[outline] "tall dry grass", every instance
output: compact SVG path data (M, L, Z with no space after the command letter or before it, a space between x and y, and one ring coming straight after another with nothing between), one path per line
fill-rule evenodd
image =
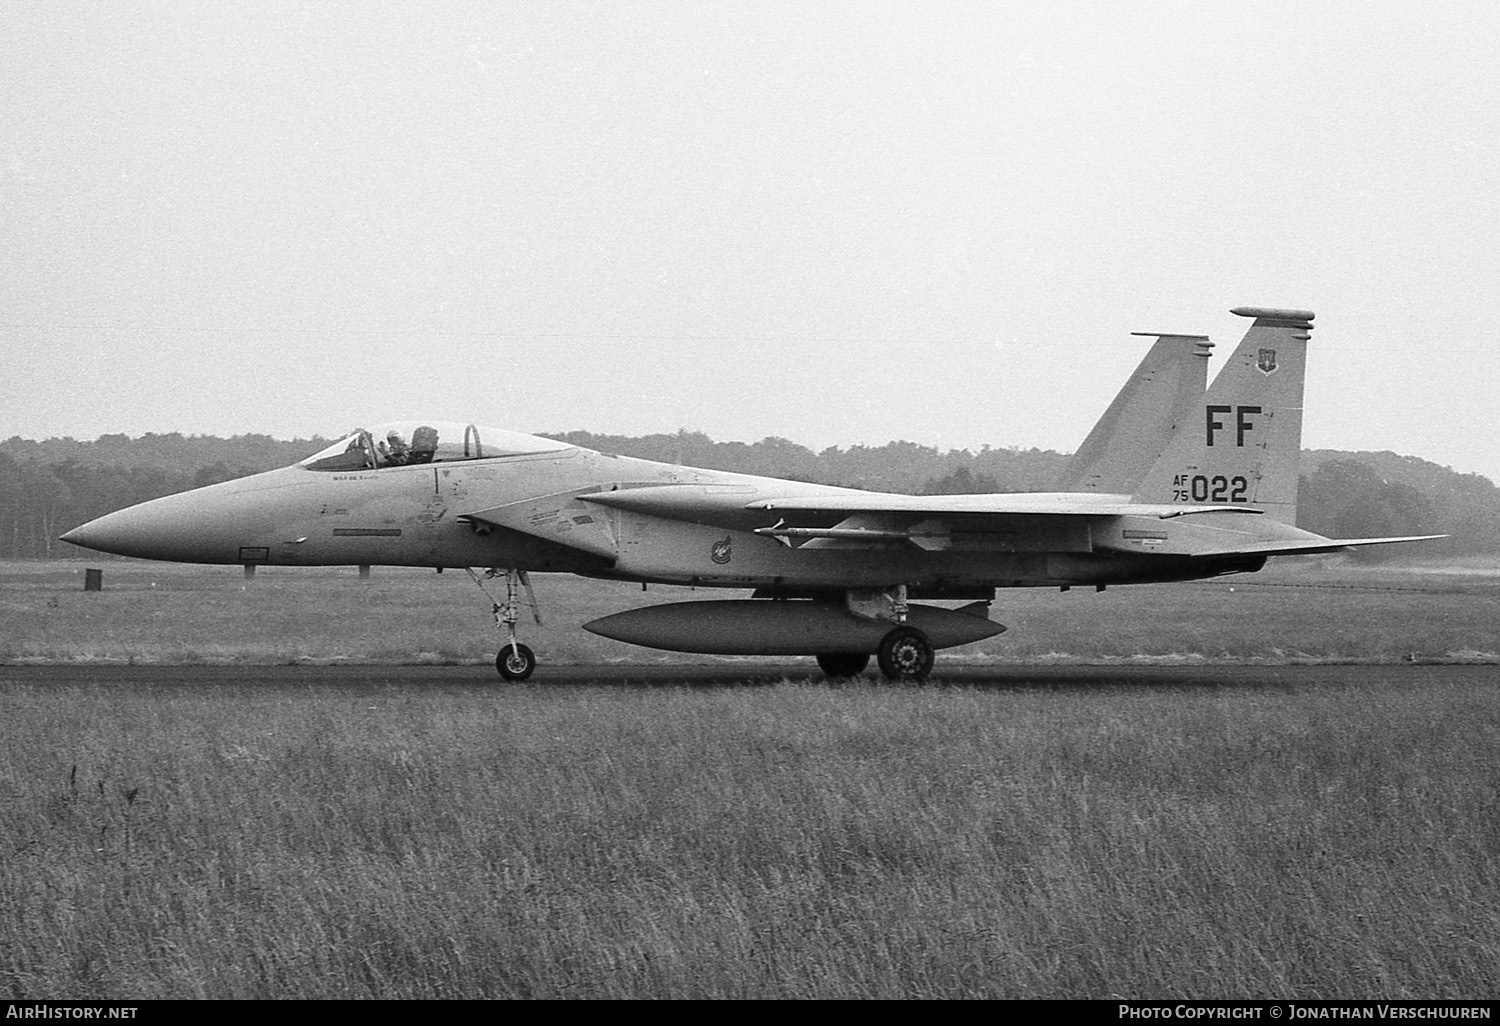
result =
M8 997L1477 997L1500 988L1500 715L1492 669L1470 667L1348 688L1129 685L1070 690L780 686L636 689L518 687L40 687L0 681L0 993Z

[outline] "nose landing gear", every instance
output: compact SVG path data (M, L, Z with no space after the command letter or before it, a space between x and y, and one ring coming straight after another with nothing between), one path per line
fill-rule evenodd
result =
M528 646L513 641L497 653L496 668L500 675L507 680L518 681L528 679L536 667L536 659L532 651Z
M497 628L506 632L509 641L496 656L496 670L507 681L523 681L530 677L538 663L531 649L517 641L517 625L520 619L520 592L524 590L526 603L530 608L536 624L540 626L542 621L531 585L525 571L490 567L481 575L472 568L466 568L471 578L491 602ZM506 597L504 603L497 602L484 586L483 580L504 577L506 586Z

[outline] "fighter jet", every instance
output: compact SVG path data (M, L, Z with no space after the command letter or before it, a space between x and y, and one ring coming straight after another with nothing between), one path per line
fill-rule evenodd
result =
M518 636L524 606L536 609L529 573L556 572L605 579L753 591L750 598L651 605L593 620L584 629L627 643L685 652L757 655L812 655L832 678L861 674L873 653L887 679L919 682L932 672L935 650L970 643L1006 630L987 616L997 588L1096 586L1191 580L1259 571L1268 558L1438 537L1331 539L1294 527L1306 349L1314 315L1309 311L1242 307L1231 311L1254 322L1208 390L1204 336L1162 334L1063 474L1065 492L929 496L874 492L651 462L472 423L402 421L359 430L293 466L142 503L94 520L63 535L63 540L96 550L149 559L256 566L392 565L466 569L478 584L503 577L505 594L492 608L506 639L495 665L506 680L526 680L538 662ZM923 604L923 599L965 601L959 609Z

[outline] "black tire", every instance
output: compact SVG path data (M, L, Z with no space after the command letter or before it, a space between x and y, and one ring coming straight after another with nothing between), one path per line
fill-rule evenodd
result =
M870 657L867 653L827 653L816 655L817 663L825 675L830 678L847 678L856 676L862 673L868 665Z
M877 652L877 661L884 676L893 681L921 682L930 674L934 663L935 652L925 633L915 627L899 626L888 632L882 640Z
M530 677L538 664L532 651L524 644L517 643L513 646L508 643L496 656L496 669L503 678L509 681L523 681Z

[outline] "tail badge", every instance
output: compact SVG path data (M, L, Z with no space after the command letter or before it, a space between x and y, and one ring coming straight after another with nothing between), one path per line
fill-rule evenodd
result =
M713 543L710 555L713 562L720 565L729 563L732 555L731 537L726 535L726 539Z
M1258 351L1256 367L1264 374L1269 375L1277 370L1276 350L1271 348L1260 348Z

